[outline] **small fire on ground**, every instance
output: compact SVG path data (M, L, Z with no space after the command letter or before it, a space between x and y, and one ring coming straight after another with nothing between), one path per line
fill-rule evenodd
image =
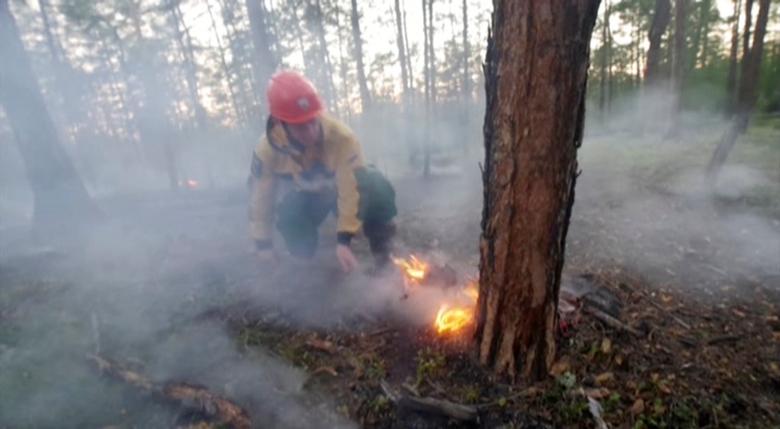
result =
M439 306L433 325L438 335L454 335L473 324L475 316L475 307L479 297L478 285L477 281L471 281L464 286L458 286L458 294L446 298ZM400 270L404 279L404 284L408 291L413 292L414 288L428 284L432 277L431 271L437 267L411 254L408 258L393 258L393 262Z
M199 181L194 179L188 179L184 180L180 180L179 182L179 186L184 188L191 189L197 189L200 185Z

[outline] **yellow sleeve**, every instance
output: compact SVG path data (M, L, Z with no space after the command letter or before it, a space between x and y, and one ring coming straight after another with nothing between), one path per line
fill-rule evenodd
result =
M358 212L359 196L356 178L354 172L356 168L363 166L363 160L361 148L353 134L349 133L340 148L336 166L336 176L338 192L338 216L337 227L340 236L347 235L351 236L357 233L361 226L361 222L358 218Z
M256 241L266 241L270 244L272 232L275 187L274 170L273 166L274 156L272 149L264 136L254 151L251 168L250 183L249 215L250 237Z

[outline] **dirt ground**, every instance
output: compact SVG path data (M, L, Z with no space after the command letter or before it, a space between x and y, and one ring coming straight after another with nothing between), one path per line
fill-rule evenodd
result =
M87 356L96 354L114 360L157 383L184 382L200 385L246 409L254 427L358 427L383 428L494 427L599 427L594 411L611 427L777 427L780 423L780 214L780 178L771 166L780 164L776 152L766 152L760 141L731 158L738 167L725 173L727 184L748 183L741 188L705 194L696 179L707 146L696 141L672 148L639 143L615 150L615 142L628 137L617 133L608 138L592 137L592 148L581 155L582 169L567 250L566 280L608 293L619 302L618 319L626 329L605 324L581 307L566 314L567 328L560 332L558 359L548 380L534 384L496 379L474 361L469 331L449 336L436 335L431 322L440 290L404 297L398 273L378 279L359 273L347 277L339 272L331 252L333 225L324 226L322 250L314 261L303 263L286 258L272 268L259 266L247 249L244 189L206 190L116 197L99 201L111 220L65 245L31 240L22 227L2 229L0 263L0 427L225 427L207 403L168 401L97 370ZM399 206L399 254L413 253L453 266L462 280L476 273L482 186L475 163L468 163L461 174L397 179ZM433 399L436 405L425 408L407 398ZM466 415L445 417L441 409L459 408ZM364 239L356 247L363 260L369 260Z

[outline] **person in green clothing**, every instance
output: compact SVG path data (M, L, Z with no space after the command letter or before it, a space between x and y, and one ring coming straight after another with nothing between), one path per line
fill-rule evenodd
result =
M302 76L294 72L282 71L271 77L267 93L270 110L266 132L254 152L251 166L250 187L250 234L261 261L273 258L272 228L274 224L284 239L289 252L295 256L306 258L313 256L318 246L318 227L330 213L336 213L338 226L336 254L339 264L346 273L358 267L357 259L351 249L352 238L361 230L368 239L377 270L383 269L390 261L391 241L395 233L393 219L397 213L394 189L387 179L375 168L365 165L360 145L352 131L344 124L324 112L323 104L313 85Z

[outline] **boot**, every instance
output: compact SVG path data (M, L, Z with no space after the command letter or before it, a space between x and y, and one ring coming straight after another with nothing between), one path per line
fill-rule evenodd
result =
M392 240L396 232L396 228L393 222L381 224L364 224L364 232L368 239L371 251L374 258L374 266L369 271L369 275L376 276L380 276L388 272L392 266L391 254L392 248Z

